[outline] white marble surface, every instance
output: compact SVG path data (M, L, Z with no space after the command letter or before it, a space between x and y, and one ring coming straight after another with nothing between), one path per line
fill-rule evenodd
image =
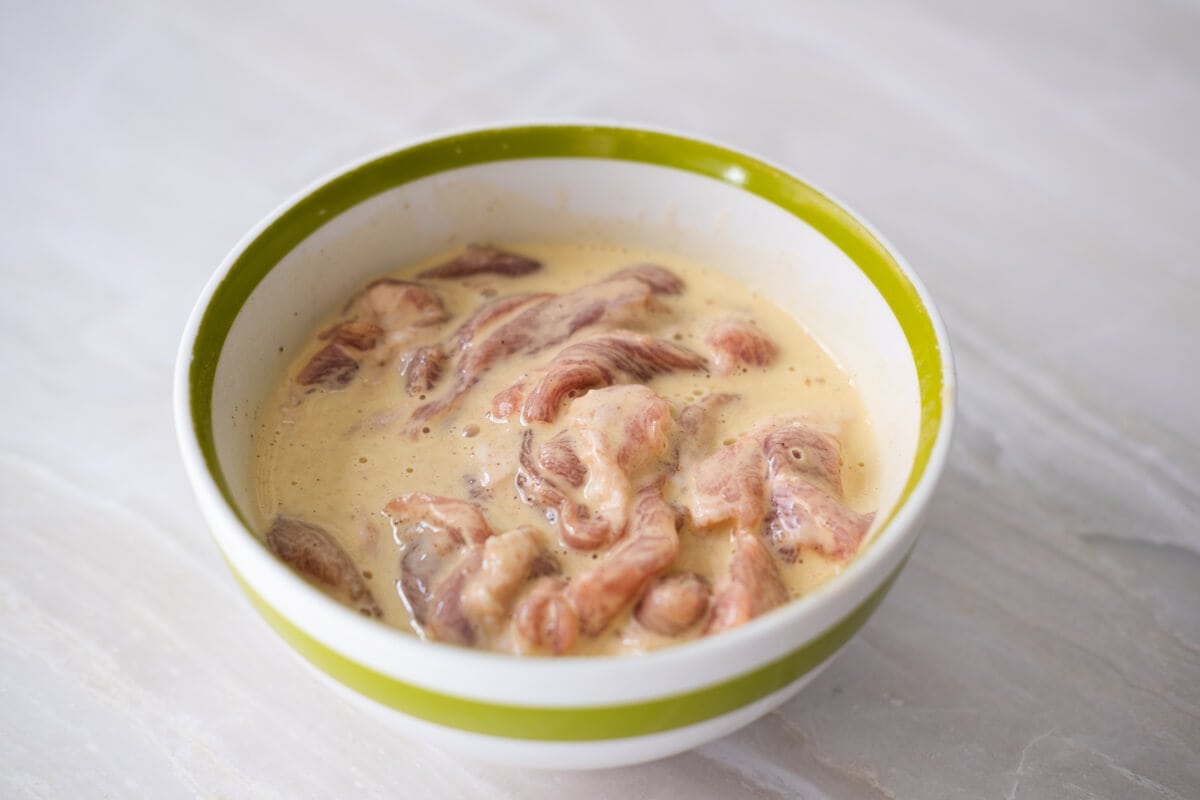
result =
M51 0L0 4L0 259L5 285L0 306L0 795L7 797L786 797L1200 798L1200 17L1200 6L1187 0L789 3L274 3ZM171 369L182 324L205 279L241 234L286 196L342 162L402 140L469 123L563 115L638 121L692 131L760 152L823 184L871 218L910 258L940 303L958 352L962 419L949 470L916 554L884 606L832 667L782 710L719 742L664 762L596 774L541 773L469 766L390 732L332 696L295 662L241 598L199 516L177 458L169 403Z

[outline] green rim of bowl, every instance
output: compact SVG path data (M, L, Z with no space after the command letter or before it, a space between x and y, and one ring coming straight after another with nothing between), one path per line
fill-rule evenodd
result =
M703 722L738 709L786 687L828 659L857 632L880 603L903 567L903 561L865 601L829 630L783 657L735 678L694 691L636 703L601 706L567 707L530 707L464 699L405 683L366 667L323 645L270 606L231 565L240 585L269 625L295 650L316 668L362 695L411 716L451 728L512 739L564 742L600 741L659 733Z
M941 427L944 408L944 361L934 325L918 291L891 253L863 224L827 196L776 167L720 146L665 133L604 126L546 125L480 130L426 142L367 162L314 189L272 221L244 248L215 289L198 327L189 372L190 411L196 439L209 472L228 505L253 535L231 492L217 456L212 420L212 395L220 353L237 315L257 285L298 244L339 214L383 192L427 176L472 165L516 159L561 158L616 159L673 168L705 176L747 190L803 220L841 249L873 284L890 307L906 337L917 370L921 412L915 458L903 491L876 536L880 536L918 485L927 468ZM368 698L421 719L455 729L511 738L565 742L625 738L670 730L724 715L793 683L833 653L865 622L899 572L898 567L870 597L827 631L770 664L700 690L635 704L569 708L512 706L465 699L424 689L366 668L311 637L260 597L234 568L234 573L260 613L293 648L324 673Z

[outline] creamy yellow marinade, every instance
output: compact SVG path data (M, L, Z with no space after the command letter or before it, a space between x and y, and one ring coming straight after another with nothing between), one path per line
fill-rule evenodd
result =
M346 388L298 387L294 377L324 343L316 335L338 321L335 316L319 327L279 380L260 421L255 454L257 510L262 531L278 516L301 519L325 529L336 538L363 576L387 624L418 633L397 587L400 548L383 507L400 494L416 491L465 499L486 498L482 506L490 527L498 534L523 524L533 526L568 580L605 558L606 551L580 552L564 545L543 511L522 503L514 486L522 424L518 415L505 422L491 418L493 396L544 365L564 346L597 332L589 329L540 354L499 362L465 395L455 411L412 435L406 424L413 409L442 395L455 376L447 374L424 396L409 396L393 353L369 352ZM492 297L521 292L566 292L600 279L625 266L645 262L666 266L687 285L682 294L661 299L664 309L624 327L653 334L707 355L704 339L714 322L733 313L753 320L779 350L771 365L742 369L731 375L684 371L655 376L645 383L677 410L706 395L728 391L742 398L721 408L713 448L732 441L764 417L802 413L840 432L844 502L858 513L874 511L877 499L875 436L855 387L822 346L795 320L759 294L720 272L664 254L588 244L505 243L504 248L542 261L542 270L518 277L483 275L462 279L420 281L438 292L452 318L421 330L404 342L404 349L441 342L472 311ZM572 654L607 654L647 650L701 636L702 625L674 638L653 634L634 621L627 607L601 636L580 636ZM672 570L691 570L717 582L730 558L730 524L699 532L686 522L680 532L680 551ZM845 563L807 551L795 564L779 563L791 597L803 596L838 573ZM482 637L475 646L511 652L529 651L508 626ZM668 478L663 495L669 503L688 504L686 475ZM405 280L453 254L445 254L392 273Z

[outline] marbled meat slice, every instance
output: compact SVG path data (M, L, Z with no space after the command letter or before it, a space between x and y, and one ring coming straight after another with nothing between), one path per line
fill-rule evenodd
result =
M491 274L510 277L529 274L540 269L542 264L537 260L490 246L471 244L464 252L452 259L420 273L417 277L422 278L442 279L463 278L483 274Z
M858 514L843 502L840 445L836 437L795 422L775 429L763 439L763 450L767 463L769 502L767 531L781 557L790 562L795 561L806 548L836 559L845 560L857 552L875 514Z
M424 327L444 322L449 316L439 295L418 283L385 277L373 281L347 303L343 313L349 320L375 324L387 333L409 326Z
M581 488L586 481L588 470L581 460L570 433L564 430L544 443L538 452L538 463L545 472L562 480L565 484L574 488Z
M700 460L711 454L720 418L720 410L741 399L740 395L732 393L715 393L706 395L695 401L684 406L678 413L678 427L679 431L677 453L671 465L671 471L689 473Z
M424 346L407 353L401 358L400 372L405 381L405 386L409 395L420 395L432 390L441 376L445 357L444 353L440 347L432 346Z
M327 389L343 388L351 382L359 369L359 361L335 342L326 345L314 354L296 376L296 382L302 386L321 386Z
M318 339L325 341L331 340L335 344L347 346L362 351L366 351L374 348L383 331L381 327L371 322L355 321L342 321L320 333Z
M723 375L729 375L746 366L765 366L771 363L777 354L777 347L758 327L753 321L738 317L732 317L716 322L704 340L713 353L713 358L717 373Z
M437 593L456 568L467 562L463 560L487 540L493 533L478 507L466 501L420 493L409 493L396 498L385 506L385 511L392 523L397 541L402 545L399 590L419 631L425 629L435 612L442 615L439 625L447 631L455 627L444 622L451 609L439 612L439 605L450 601Z
M741 531L767 530L781 556L793 562L805 548L839 559L850 558L857 550L873 519L873 514L857 514L843 500L840 447L836 437L812 427L799 417L765 419L738 439L697 464L690 478L692 498L690 509L694 522L703 527L731 519Z
M570 292L536 302L492 328L490 332L466 349L458 365L454 384L446 395L416 408L410 420L410 433L423 424L453 410L463 396L497 363L515 355L532 355L561 343L580 330L600 325L612 326L630 323L651 309L653 296L681 287L683 283L665 268L648 265L622 271L623 277L613 276Z
M781 474L771 481L771 509L767 522L767 532L781 558L788 562L795 562L804 550L816 551L834 559L845 560L856 553L874 518L874 513L859 514L838 500L829 492L809 480L794 474Z
M537 580L529 592L518 605L515 615L515 630L523 642L534 647L545 647L558 656L569 651L578 639L579 621L574 609L563 593L568 583L560 578L547 576Z
M384 509L396 528L398 536L402 539L423 535L428 532L445 532L457 544L481 544L493 534L481 510L474 504L464 500L416 492L402 495L389 502Z
M700 370L708 366L705 358L684 347L659 338L623 330L598 335L566 347L551 360L544 375L525 399L522 409L522 420L528 422L552 422L557 416L563 400L569 397L578 397L592 389L626 383L647 381L655 375L678 370Z
M480 567L469 578L462 589L462 607L467 617L481 628L495 629L508 619L513 601L519 591L541 566L546 554L536 530L526 525L492 537L482 546Z
M552 299L556 295L544 293L525 293L501 296L493 299L482 305L463 321L450 337L448 349L452 354L467 350L476 344L481 332L523 308Z
M609 541L620 536L626 526L632 497L638 488L661 478L663 456L669 451L675 429L670 404L645 385L630 384L596 390L574 400L568 409L568 428L575 444L575 451L586 472L587 478L583 488L583 502L591 511L592 516L609 520L610 532Z
M708 610L712 590L708 579L694 572L680 572L654 578L647 586L634 610L634 618L645 628L660 635L674 637L686 631L702 619Z
M567 582L559 580L543 580L521 601L516 613L518 631L526 641L536 646L546 646L558 655L569 649L580 635L595 636L605 630L638 595L652 578L667 568L678 554L677 516L673 508L662 499L660 487L654 486L639 493L634 509L633 534L622 542L598 565Z
M430 600L426 630L427 634L437 641L466 646L474 645L476 638L475 628L463 605L463 589L482 566L482 547L477 546L468 549L447 575L438 582Z
M619 539L627 525L632 498L638 488L660 479L662 457L670 448L674 425L669 404L647 387L634 384L595 390L571 402L567 430L554 436L539 449L535 458L532 429L524 430L516 488L526 503L551 508L563 542L576 549L593 550Z
M622 281L632 278L640 281L649 287L654 294L679 295L685 287L684 281L668 269L657 264L645 263L624 268L615 272L606 278L607 281Z
M781 576L775 559L755 532L737 531L734 535L733 549L728 572L719 581L714 592L713 612L705 632L709 634L717 633L740 625L788 601L788 592Z
M558 525L561 539L572 546L581 549L594 549L616 537L608 520L594 516L586 506L571 497L563 485L571 485L564 476L547 473L539 464L539 459L535 453L534 432L526 428L522 433L519 463L515 479L515 485L521 500L527 504L546 509L547 520Z
M358 569L340 544L323 528L301 520L282 516L275 519L265 537L267 545L274 554L295 571L321 587L344 603L355 607L366 616L381 617L382 612Z
M381 278L370 283L348 302L343 312L344 319L319 334L319 339L329 342L312 356L295 378L300 386L322 386L328 389L343 388L352 381L360 366L359 357L350 350L365 352L373 350L382 339L405 340L414 329L444 322L448 316L440 297L424 287L410 282L389 278Z
M764 516L766 504L766 478L765 459L762 452L762 439L766 432L761 424L698 463L689 476L692 497L690 511L693 520L700 527L711 526L732 518L738 527L749 530L757 529ZM766 427L772 425L773 421L766 421Z
M575 577L564 592L577 613L581 632L589 636L595 636L608 627L620 612L636 599L649 581L672 564L679 553L676 511L664 500L659 487L649 487L638 494L632 510L629 534L594 568Z

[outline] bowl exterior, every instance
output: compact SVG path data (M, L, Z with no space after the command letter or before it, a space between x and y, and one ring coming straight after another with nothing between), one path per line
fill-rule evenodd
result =
M870 616L896 578L915 543L923 513L943 469L953 424L954 374L946 334L924 288L898 254L862 220L822 192L766 162L720 146L661 132L609 126L552 125L472 131L418 143L347 168L299 195L253 231L234 250L203 293L185 333L176 372L176 422L184 461L202 510L231 569L257 610L306 663L361 705L422 738L482 760L554 768L615 766L670 755L726 734L784 702L817 674ZM212 418L218 368L236 319L254 290L280 260L340 213L404 183L480 163L541 158L605 159L688 171L762 197L823 234L866 274L892 310L910 349L920 394L920 419L912 465L898 500L869 547L839 578L800 601L721 636L640 657L524 659L423 643L356 616L296 577L261 545L233 497L221 460Z

